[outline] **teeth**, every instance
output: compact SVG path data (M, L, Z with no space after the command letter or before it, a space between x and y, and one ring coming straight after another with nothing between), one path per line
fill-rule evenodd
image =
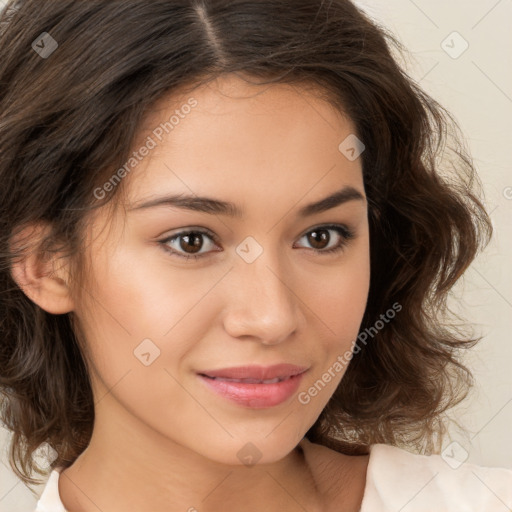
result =
M271 384L279 382L288 378L281 378L277 377L273 379L260 380L247 378L248 379L238 379L226 378L212 377L216 380L219 380L231 382L245 383L260 384Z

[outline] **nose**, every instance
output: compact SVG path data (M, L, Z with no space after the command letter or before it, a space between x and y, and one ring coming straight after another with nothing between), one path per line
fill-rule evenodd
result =
M300 301L293 289L289 272L282 271L283 266L278 263L279 257L273 258L268 251L264 251L262 255L252 263L238 260L224 283L226 300L224 327L228 334L237 338L251 339L267 345L276 345L288 339L298 326L300 310L297 305Z

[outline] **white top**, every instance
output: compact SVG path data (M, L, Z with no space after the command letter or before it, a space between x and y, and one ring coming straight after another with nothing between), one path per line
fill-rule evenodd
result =
M468 463L458 464L454 459L444 458L440 455L417 455L396 447L383 444L370 445L370 456L368 465L365 490L360 512L507 512L512 510L512 469L486 467ZM58 483L61 468L55 468L51 473L34 512L67 512L59 498Z

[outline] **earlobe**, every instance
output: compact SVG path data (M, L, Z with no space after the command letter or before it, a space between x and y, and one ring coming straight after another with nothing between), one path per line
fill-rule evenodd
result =
M31 240L31 247L23 250L22 256L18 257L11 267L11 275L20 288L30 300L46 311L53 314L64 314L73 310L74 305L68 283L67 265L58 258L58 254L52 254L47 257L36 250L41 239L48 227L40 225L26 228L16 236L16 240L22 238Z

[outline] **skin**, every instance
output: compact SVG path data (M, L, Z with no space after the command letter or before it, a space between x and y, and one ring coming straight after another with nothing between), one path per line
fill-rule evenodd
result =
M13 276L32 300L53 314L73 312L81 325L87 341L91 381L95 398L95 426L90 445L59 480L59 494L70 512L93 511L275 511L360 510L369 456L347 456L302 439L326 405L343 376L346 366L306 405L295 396L280 405L258 410L237 405L210 391L197 376L195 371L241 365L288 362L309 367L297 393L306 391L331 367L339 355L352 349L365 310L370 280L368 217L360 158L350 162L337 148L355 130L352 122L305 87L283 85L255 86L228 75L192 92L198 104L122 182L123 200L111 219L103 208L90 219L87 250L91 265L83 295L73 294L66 260L39 263L32 257L13 269ZM246 214L240 219L167 207L133 210L133 206L166 193L194 193L236 203ZM166 252L160 240L191 228L207 228L219 237L219 243L203 236L203 258L186 260ZM297 217L298 208L326 197L348 184L360 192L364 200L354 200L306 218ZM139 148L149 133L191 97L174 94L160 101L148 114L134 147ZM333 247L343 238L331 229L329 241L317 246L309 232L326 223L347 225L356 234L338 253L322 254L314 250ZM144 339L151 339L161 354L147 367L133 353ZM235 250L250 235L264 250L250 265ZM236 453L252 442L261 457L254 466L245 466ZM179 240L166 244L186 255L187 245Z

